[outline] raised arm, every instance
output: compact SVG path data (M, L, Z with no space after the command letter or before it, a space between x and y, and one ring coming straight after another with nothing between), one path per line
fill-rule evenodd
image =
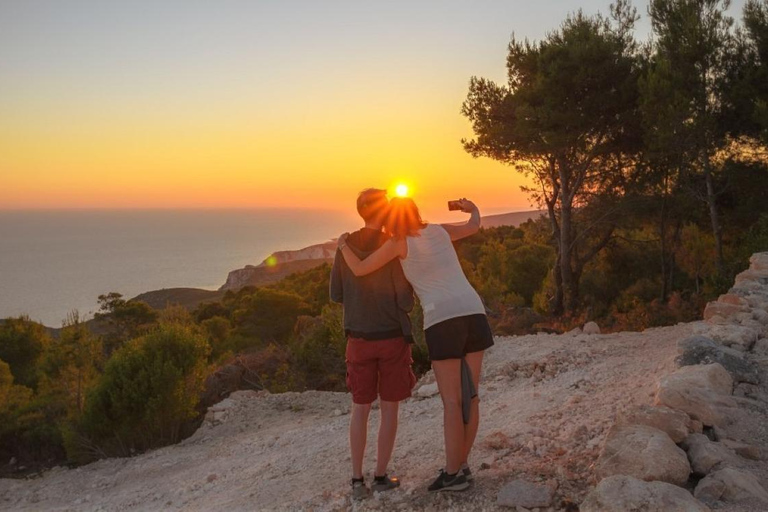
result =
M444 224L440 225L448 232L452 241L467 237L477 233L481 225L481 219L479 210L473 202L466 199L461 199L460 202L462 211L471 214L470 218L465 224Z
M347 233L339 237L339 241L338 248L347 264L350 268L355 276L361 276L369 274L381 268L396 257L405 257L407 247L404 240L397 241L393 239L388 240L378 249L361 261L350 248L346 245Z

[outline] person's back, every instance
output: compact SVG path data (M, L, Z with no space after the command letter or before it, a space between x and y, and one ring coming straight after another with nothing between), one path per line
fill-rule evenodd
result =
M435 224L428 224L415 236L406 237L408 250L406 257L400 260L404 274L413 287L422 304L424 315L424 329L444 320L460 316L485 313L485 309L479 296L467 280L452 244L450 236L442 226Z
M352 468L352 498L359 499L369 496L362 469L368 428L368 419L372 402L380 398L381 423L379 427L377 461L372 490L383 491L400 486L397 478L387 477L386 470L394 445L397 430L399 402L410 396L416 380L411 368L411 326L408 314L413 305L413 290L405 278L399 261L392 261L375 272L357 278L351 270L339 250L333 265L330 284L331 299L343 305L345 331L347 339L346 353L347 385L353 400L350 424L350 445ZM365 258L385 244L389 237L381 231L388 204L384 190L368 189L358 196L357 208L366 226L348 237L348 247L358 258Z
M403 273L400 263L394 260L378 271L365 276L355 277L341 255L337 252L332 271L330 296L332 300L343 305L344 326L345 332L348 336L370 340L388 339L403 336L408 340L412 340L410 320L408 313L413 307L413 292ZM390 238L379 229L364 227L349 236L348 243L358 256L363 259L386 242Z

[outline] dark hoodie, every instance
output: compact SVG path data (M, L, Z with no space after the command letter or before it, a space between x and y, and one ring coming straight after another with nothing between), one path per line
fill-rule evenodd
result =
M345 261L340 251L336 251L330 282L330 296L333 301L343 304L344 314L344 327L346 335L371 340L379 340L404 336L409 342L413 341L410 320L408 314L414 305L413 290L405 277L398 259L393 260L380 269L365 276L356 277ZM389 237L380 231L369 228L364 228L349 235L347 245L359 258L364 259L386 242Z

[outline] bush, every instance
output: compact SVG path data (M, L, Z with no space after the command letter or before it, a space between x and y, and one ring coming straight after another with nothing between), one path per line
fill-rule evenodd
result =
M183 426L197 415L196 407L205 379L210 348L204 337L189 327L177 324L162 324L148 334L130 341L116 352L106 365L104 373L96 387L88 396L84 412L75 435L70 436L68 452L78 459L91 455L128 455L134 452L180 441Z
M17 318L6 318L0 325L0 358L7 363L16 383L35 389L38 382L38 371L37 367L42 355L50 343L50 338L44 326L31 320L24 315Z

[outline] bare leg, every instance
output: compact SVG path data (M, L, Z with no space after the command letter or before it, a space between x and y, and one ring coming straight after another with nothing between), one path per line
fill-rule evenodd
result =
M362 467L367 438L368 419L371 408L371 404L359 404L353 403L350 424L349 436L352 466L353 474L353 478L359 479L363 477Z
M479 397L474 397L471 403L469 423L465 426L464 439L464 447L462 463L467 463L469 456L475 440L479 425ZM480 351L466 354L465 358L472 374L472 378L475 388L479 392L479 383L482 365L484 351Z
M387 467L391 457L397 433L398 423L399 402L393 402L380 400L380 412L381 416L378 437L378 445L377 460L375 476L382 476L386 473Z
M450 359L438 361L432 361L432 365L436 378L444 409L444 434L446 457L445 471L450 474L454 474L459 471L464 454L464 446L465 430L463 422L461 406L461 390L460 359Z

